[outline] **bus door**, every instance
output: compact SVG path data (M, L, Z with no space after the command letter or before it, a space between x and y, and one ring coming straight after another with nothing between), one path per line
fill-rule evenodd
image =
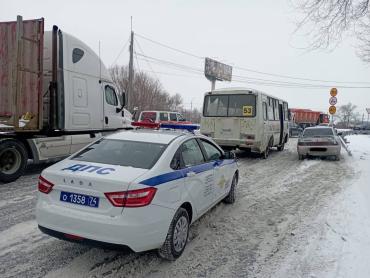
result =
M279 109L279 113L280 129L280 138L279 145L282 145L283 144L284 136L284 119L283 104L280 104L280 102L278 107Z

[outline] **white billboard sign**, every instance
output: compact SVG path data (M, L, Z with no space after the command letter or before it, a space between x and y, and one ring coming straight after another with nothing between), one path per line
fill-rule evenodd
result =
M205 58L205 68L204 72L207 79L211 80L227 81L231 81L232 77L232 66L227 65L219 62L210 58Z

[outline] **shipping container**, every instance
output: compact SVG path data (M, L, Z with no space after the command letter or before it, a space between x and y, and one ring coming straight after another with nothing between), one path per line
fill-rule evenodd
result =
M18 17L16 22L0 22L0 130L7 130L11 129L18 132L23 131L38 131L42 129L42 99L43 77L43 59L44 31L44 19L39 19L22 21L21 17Z

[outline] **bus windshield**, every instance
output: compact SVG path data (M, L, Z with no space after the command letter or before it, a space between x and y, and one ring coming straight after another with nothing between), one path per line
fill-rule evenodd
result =
M207 95L204 100L204 116L231 117L254 117L256 114L256 95L252 94L234 94L232 95Z

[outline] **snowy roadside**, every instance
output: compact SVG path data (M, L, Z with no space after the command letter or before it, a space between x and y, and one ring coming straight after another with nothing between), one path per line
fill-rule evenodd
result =
M341 277L345 278L352 277L369 277L370 269L370 157L370 135L352 135L347 137L353 156L341 153L345 158L346 165L353 168L355 172L355 179L342 181L342 185L345 189L328 204L317 216L312 222L300 227L295 233L297 235L293 240L286 257L275 263L273 277ZM272 275L272 268L263 270L262 276ZM311 230L310 234L306 234L305 230Z

